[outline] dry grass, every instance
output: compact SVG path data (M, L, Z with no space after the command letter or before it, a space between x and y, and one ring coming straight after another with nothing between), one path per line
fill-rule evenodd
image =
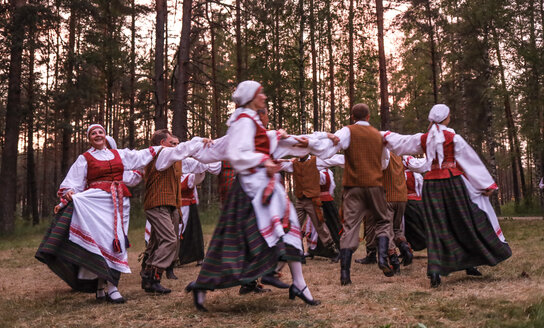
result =
M431 290L425 274L426 252L418 252L414 264L402 270L402 274L391 278L384 277L375 265L368 266L352 263L352 286L344 287L339 286L339 264L332 264L325 260L310 260L304 268L306 279L315 297L324 301L320 307L308 307L299 300L289 301L286 291L276 289L263 295L249 295L239 296L237 288L208 293L207 306L211 311L208 315L194 311L191 297L183 292L184 286L196 277L199 269L191 265L176 269L179 281L164 280L164 284L174 290L169 296L155 296L147 294L140 289L138 254L143 248L141 227L130 232L133 245L129 253L129 260L134 273L122 277L120 289L129 302L122 305L96 304L93 295L74 292L42 264L33 258L40 236L31 236L22 241L4 240L0 242L0 319L0 326L13 327L113 327L322 327L544 327L544 261L542 257L544 220L522 221L507 220L502 222L503 229L511 245L514 254L512 258L494 268L482 267L483 278L468 277L461 271L443 279L441 288ZM283 280L288 281L289 273L285 267ZM354 258L363 256L360 249Z

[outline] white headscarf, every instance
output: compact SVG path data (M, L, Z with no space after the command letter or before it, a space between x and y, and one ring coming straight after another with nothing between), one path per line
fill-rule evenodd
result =
M232 99L236 104L238 108L247 104L253 100L257 94L262 88L261 84L255 81L248 80L240 83L237 87L232 96Z
M443 104L435 104L429 113L428 118L432 124L429 130L426 145L426 153L429 166L436 157L437 160L440 168L444 158L443 145L445 141L445 137L438 124L443 121L447 118L450 112L449 107Z
M105 137L111 149L117 149L117 145L115 139L112 137L108 135Z
M101 128L105 133L105 130L103 126L99 124L92 124L88 127L87 132L87 136L88 138L90 133L93 129L97 128Z

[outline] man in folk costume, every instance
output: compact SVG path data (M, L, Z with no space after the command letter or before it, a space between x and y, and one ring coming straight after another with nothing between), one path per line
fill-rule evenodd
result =
M145 268L142 272L142 288L147 292L163 294L170 293L170 289L163 287L160 283L163 271L170 267L178 255L179 247L179 237L178 229L180 220L181 194L181 177L182 171L180 158L171 156L160 163L157 161L162 151L145 167L145 176L146 190L144 204L147 219L151 225L151 237L145 252L148 256L143 264ZM152 138L152 144L167 147L175 147L176 139L168 130L164 129L155 132Z
M427 134L420 133L413 135L402 135L388 131L383 132L384 140L391 151L403 155L426 154L427 161L423 187L423 199L427 232L428 267L427 274L431 281L431 287L438 287L441 283L440 277L455 271L464 270L470 275L478 275L482 274L474 267L481 265L493 266L510 257L512 253L503 236L495 214L489 202L489 196L498 187L476 153L464 139L447 126L451 120L449 108L443 104L437 104L430 110L429 117L430 124Z
M294 192L297 199L295 206L300 226L303 226L308 217L311 222L311 228L316 230L321 246L326 249L321 249L319 254L323 254L330 258L334 262L338 262L339 256L339 243L337 223L332 222L328 223L323 211L322 204L322 199L324 196L325 201L334 201L329 193L331 182L328 167L339 165L343 167L344 161L343 155L335 155L329 159L323 160L314 156L309 155L299 158L295 158L288 162L282 165L282 170L293 173L294 181ZM336 236L332 236L329 224L333 228ZM324 179L324 187L320 184ZM325 191L321 190L325 187Z
M365 104L356 104L352 109L351 119L353 124L345 127L335 133L339 140L337 146L331 147L331 151L345 150L345 164L343 182L344 189L343 194L343 233L340 240L341 285L351 284L350 271L352 254L359 247L359 233L362 220L365 215L373 215L376 220L376 236L378 243L378 266L386 276L392 276L393 272L388 260L388 253L390 221L387 211L387 204L383 184L383 170L388 166L389 152L385 148L379 131L371 126L368 121L370 117L369 107Z

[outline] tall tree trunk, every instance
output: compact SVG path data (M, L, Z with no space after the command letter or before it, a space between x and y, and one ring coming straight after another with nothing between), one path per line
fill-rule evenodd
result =
M540 86L539 59L538 50L536 42L535 5L535 0L529 0L529 6L528 10L529 18L529 55L531 58L529 61L529 65L530 73L528 78L529 96L529 111L536 115L537 122L542 122L542 112L540 109ZM543 169L540 163L543 155L541 153L543 152L542 145L536 144L534 148L535 153L534 156L535 164L538 174L543 175ZM543 140L541 124L537 123L536 129L540 130L533 134L541 141ZM527 189L529 198L531 198L533 194L533 187ZM533 181L529 179L529 185L533 185Z
M301 125L302 123L301 132L303 134L307 134L305 100L305 83L304 60L304 18L305 20L304 11L304 0L299 0L299 16L300 21L299 40L299 61L298 65L299 71L299 94L300 92L299 106Z
M25 0L10 0L11 20L8 31L11 38L10 51L10 60L8 78L8 91L6 109L5 132L4 136L5 140L2 156L0 175L0 233L9 233L13 231L14 227L16 205L17 187L17 150L20 125L21 105L21 86L22 56L24 36L24 10Z
M483 43L484 49L483 58L484 69L483 76L486 90L484 93L485 98L483 102L484 108L486 115L487 130L485 136L489 154L489 164L490 172L494 180L497 181L497 168L495 154L496 145L494 129L493 128L493 101L489 94L492 87L491 77L491 66L489 54L489 33L488 28L486 25L484 28ZM496 193L491 196L491 201L495 208L496 212L500 215L500 206L497 193Z
M136 36L135 25L136 19L136 15L135 0L131 0L131 38L130 69L130 79L129 120L128 118L129 149L135 149L135 126L134 122L135 106L135 76L136 56L135 52Z
M155 50L154 78L155 104L155 129L163 129L167 128L166 101L165 97L164 82L165 77L164 64L165 59L164 56L164 45L165 39L164 39L166 16L166 0L156 0L156 27Z
M386 63L385 51L384 46L384 21L383 14L384 16L383 1L381 0L376 0L376 9L377 21L378 33L379 67L380 98L380 107L381 129L384 130L388 130L390 125L389 118L388 84L387 78Z
M514 197L516 205L518 205L521 198L519 190L518 173L519 168L522 190L524 196L526 192L526 187L524 179L523 167L521 163L521 155L519 141L513 118L509 93L506 83L504 66L503 65L501 52L498 35L495 27L492 28L495 50L499 67L501 86L506 120L507 122L507 131L510 148L510 154L512 170L512 180Z
M36 35L35 26L29 26L28 40L29 54L29 72L27 96L27 127L28 131L27 146L27 204L30 208L32 213L32 221L33 225L39 224L39 218L36 176L35 170L34 145L34 100L35 102L34 91L35 78L34 74L35 54L35 41Z
M243 82L242 71L242 47L241 24L241 0L236 0L236 16L235 20L236 46L236 79L237 83ZM239 104L242 105L244 104Z
M219 104L219 98L217 82L216 52L215 29L215 25L213 13L213 9L209 7L207 2L206 6L206 10L209 12L210 16L207 14L210 31L211 52L212 86L213 107L212 110L212 137L215 138L219 137L222 132L219 128L222 126L221 122L221 118Z
M75 40L76 32L77 12L76 5L71 1L70 8L68 47L67 56L65 64L66 83L65 90L68 99L63 110L63 121L62 144L61 175L66 175L71 164L72 138L72 127L71 123L74 109L74 99L71 95L74 90L74 76L73 72L75 59Z
M431 57L431 69L432 75L433 95L434 103L437 104L438 102L438 90L437 65L435 41L434 28L432 17L431 4L431 0L426 0L425 4L427 16L427 24L430 47Z
M354 18L354 0L350 0L349 10L348 25L348 42L349 64L349 69L348 84L349 92L348 90L349 106L349 111L351 114L351 110L354 105L354 89L355 91L354 83L355 85L354 78L354 43L353 38L354 30L354 26L353 22Z
M318 132L319 128L319 108L318 99L317 76L317 55L316 51L315 38L315 23L314 4L314 0L310 0L310 15L309 19L310 31L311 53L312 59L312 88L313 92L312 96L313 116L313 130Z
M183 3L183 10L182 27L180 43L175 75L175 89L172 104L173 112L173 132L184 141L187 139L188 130L187 125L187 106L189 79L189 60L192 11L192 0L185 0Z
M330 10L331 2L332 1L328 0L325 6L326 10L327 24L327 46L328 50L329 70L329 82L330 104L330 128L333 133L336 131L336 122L335 93L334 62L333 51L332 42L333 44L332 29L332 18Z

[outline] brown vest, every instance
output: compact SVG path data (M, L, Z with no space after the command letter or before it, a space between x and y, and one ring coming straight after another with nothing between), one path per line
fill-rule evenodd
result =
M182 165L180 160L164 171L158 171L155 166L156 161L160 152L155 157L145 168L145 184L146 188L144 204L144 209L146 210L160 206L171 206L180 207L182 206L181 185Z
M383 139L378 130L371 126L366 126L354 124L348 126L350 133L350 145L345 151L345 166L343 178L343 185L346 187L372 187L383 186L383 176L381 159L383 148Z
M404 168L401 157L394 154L390 152L390 159L388 167L383 171L384 175L384 183L383 185L386 192L386 200L389 202L407 202L407 189Z
M316 157L312 156L311 158L305 161L297 161L293 162L293 169L295 196L300 199L304 197L311 198L320 197L320 177L319 172L316 165Z

